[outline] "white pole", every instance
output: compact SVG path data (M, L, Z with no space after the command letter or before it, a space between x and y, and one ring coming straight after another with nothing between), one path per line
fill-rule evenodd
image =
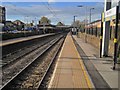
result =
M108 56L108 52L109 44L109 36L110 30L109 32L110 26L110 21L105 22L107 21L103 22L103 35L102 48L102 56ZM111 3L110 5L110 0L105 0L104 11L105 13L109 8L110 10L111 5L110 7Z

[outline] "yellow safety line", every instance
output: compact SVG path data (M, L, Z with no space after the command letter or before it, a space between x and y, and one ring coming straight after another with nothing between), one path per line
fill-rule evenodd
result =
M85 72L85 68L84 68L82 60L80 59L80 55L79 55L75 45L72 39L73 45L75 47L76 53L78 56L81 67L85 77L87 84L89 88L92 88L91 82L90 82L88 74Z
M117 38L114 38L114 43L117 43Z

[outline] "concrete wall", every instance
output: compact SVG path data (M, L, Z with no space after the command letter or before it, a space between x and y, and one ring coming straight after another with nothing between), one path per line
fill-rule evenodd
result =
M100 47L100 38L95 36L96 35L90 35L86 34L86 39L87 43L88 43L99 49ZM114 45L113 40L110 40L109 43L109 55L112 56L113 56L114 49ZM83 33L79 32L78 34L80 38L83 38L81 39L85 40L85 33Z

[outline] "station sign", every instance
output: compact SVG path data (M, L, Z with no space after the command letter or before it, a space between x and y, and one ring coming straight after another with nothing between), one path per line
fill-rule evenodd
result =
M104 13L104 21L108 21L111 20L116 19L117 9L117 7L113 7L113 8L108 10L105 12Z

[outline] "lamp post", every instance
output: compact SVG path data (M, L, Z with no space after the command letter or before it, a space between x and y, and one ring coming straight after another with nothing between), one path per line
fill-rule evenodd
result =
M93 36L93 28L91 22L91 15L92 17L91 13L93 9L94 11L94 8L90 8L90 18L89 16L90 22L89 20L90 30L90 31Z
M75 23L76 19L74 19L78 16L74 15L73 24L75 34L77 34L76 28L75 27Z
M91 24L91 18L92 14L91 16L91 11L95 9L96 8L90 8L90 21L89 21Z
M85 22L85 26L87 23L87 6L84 7L86 8L85 13L85 20L86 18ZM81 7L80 8L85 6L82 5L78 5L77 7Z
M84 6L80 5L76 6L79 7L80 7L80 8ZM84 13L86 14L86 12ZM85 15L85 16L86 16L87 15ZM85 26L85 23L84 24Z
M85 27L87 24L87 6L84 7L86 8L85 13ZM87 39L86 31L87 31L84 26L85 32L85 42L87 42L86 38ZM77 7L81 7L80 8L85 6L82 5L78 5Z

